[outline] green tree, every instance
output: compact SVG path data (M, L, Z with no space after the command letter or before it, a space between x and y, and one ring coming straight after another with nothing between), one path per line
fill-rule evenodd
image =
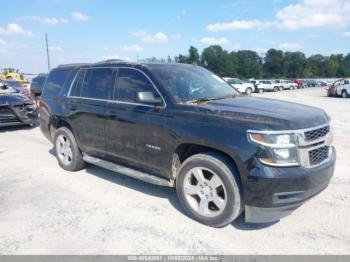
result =
M283 76L283 65L284 55L283 51L274 49L269 49L265 57L265 61L263 67L263 76L266 78L278 78L282 76Z
M238 77L243 79L252 78L261 78L262 76L262 58L258 56L256 52L248 50L241 50L243 51L231 52L230 55L232 64L234 69L237 73Z
M190 46L189 51L188 59L188 63L193 64L199 65L200 63L200 57L198 51L198 49L192 46Z
M233 67L231 62L230 61L229 55L227 51L222 49L222 47L217 45L213 45L208 47L203 50L201 57L201 64L208 69L220 76L228 76L232 75Z
M184 55L180 54L179 55L175 57L175 62L178 63L188 63L188 57Z
M322 55L318 54L317 55L313 55L308 58L307 61L306 69L312 73L308 76L311 77L320 77L325 76L326 66L326 62L327 58Z
M325 76L328 77L333 77L337 76L337 72L340 66L337 60L332 58L329 58L326 62L326 72Z
M284 54L283 65L283 76L287 78L300 78L304 77L305 70L307 62L306 58L304 53L300 52L287 52ZM306 73L308 73L307 70Z

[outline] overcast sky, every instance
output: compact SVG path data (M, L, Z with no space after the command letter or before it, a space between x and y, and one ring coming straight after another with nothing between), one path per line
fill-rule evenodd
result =
M309 54L350 53L350 0L219 0L215 1L203 0L174 0L170 1L160 0L130 0L126 1L80 0L36 0L30 1L12 0L2 2L0 21L0 67L8 66L15 67L26 73L37 73L47 71L45 44L44 40L45 32L48 33L52 65L76 62L92 62L110 58L122 58L132 60L150 57L165 57L187 52L190 45L194 45L201 50L209 45L218 44L230 51L250 49L262 54L269 48L275 48L293 51L297 50Z

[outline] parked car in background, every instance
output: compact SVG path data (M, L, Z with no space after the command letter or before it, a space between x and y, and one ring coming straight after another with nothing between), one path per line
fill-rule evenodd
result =
M6 126L19 125L27 125L34 126L37 120L37 109L35 104L32 99L28 97L21 94L16 90L10 86L0 83L0 127Z
M30 87L30 92L33 97L40 97L42 92L42 89L45 83L47 76L47 74L39 74L39 75L32 79L32 81Z
M278 85L276 84L271 80L258 80L259 82L259 88L261 88L265 91L272 91L276 92L281 90L280 89Z
M298 85L292 81L290 80L282 80L283 89L285 89L294 90L298 88Z
M308 81L308 87L318 87L319 85L319 81L318 80L310 79Z
M327 96L342 96L340 97L345 98L349 97L350 93L350 78L346 78L348 79L342 79L338 80L331 85L327 90Z
M305 86L303 84L302 80L296 79L292 82L294 82L296 84L298 89L305 88Z
M251 83L245 83L241 80L237 78L233 78L226 77L222 78L228 83L235 88L240 92L249 95L254 91L254 85Z
M262 86L261 84L260 86L260 81L258 80L250 80L250 84L251 82L254 86L254 92L257 93L263 93L264 91L263 87Z
M274 79L276 80L272 80L274 84L278 87L280 91L284 90L284 88L283 81L285 80L279 79Z
M8 80L4 81L4 83L5 85L13 88L19 92L21 94L25 96L30 97L30 93L28 89L29 88L27 88L22 84L18 81L14 80Z
M324 87L329 85L328 84L326 81L321 80L317 80L318 84L318 86Z
M227 226L244 211L246 222L261 223L274 222L288 215L305 202L325 189L334 173L336 154L332 142L332 132L327 114L321 109L294 103L242 95L219 77L199 66L171 63L164 64L123 62L119 60L110 60L88 65L63 65L51 71L45 84L40 102L40 130L53 143L57 161L62 168L69 171L80 171L88 163L157 185L175 187L179 201L188 215L197 221L215 227ZM270 80L262 80L263 84L273 86ZM322 214L315 214L315 220Z

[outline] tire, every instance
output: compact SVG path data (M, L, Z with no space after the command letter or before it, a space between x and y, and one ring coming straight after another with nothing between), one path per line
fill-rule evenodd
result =
M247 96L248 95L251 95L253 90L251 89L253 88L247 88L245 92Z
M55 133L54 140L54 147L57 159L60 166L64 169L68 171L77 171L82 169L85 167L85 163L82 157L82 154L78 146L75 138L73 134L69 129L65 127L60 127L62 128L57 129Z
M223 227L229 224L239 216L243 207L241 191L238 172L233 166L231 162L222 154L210 153L197 154L190 157L183 163L179 171L176 181L177 194L180 202L188 215L195 220L203 224L214 227Z
M274 92L278 92L279 90L279 89L276 85L273 89Z
M260 88L259 90L258 88L258 93L262 94L263 92L264 94L264 89Z
M342 99L343 98L347 98L349 96L346 90L343 90L341 94Z

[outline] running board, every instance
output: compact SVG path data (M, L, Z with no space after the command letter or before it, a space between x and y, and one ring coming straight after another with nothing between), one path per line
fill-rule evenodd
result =
M88 163L107 169L118 173L124 175L137 179L150 183L160 186L174 187L174 183L170 181L164 178L164 179L158 177L150 174L146 173L130 168L123 166L107 161L87 155L87 154L83 153L83 160Z

